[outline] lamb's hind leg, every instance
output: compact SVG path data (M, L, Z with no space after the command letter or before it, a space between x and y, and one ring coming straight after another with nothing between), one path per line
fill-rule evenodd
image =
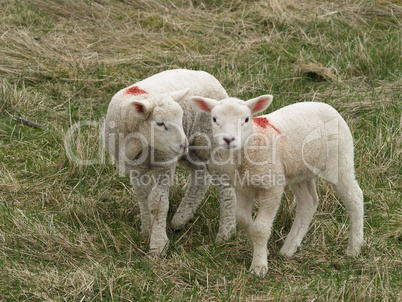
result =
M199 169L196 169L192 166L186 165L186 166L190 172L190 183L185 195L172 219L171 223L171 227L175 230L183 228L193 217L205 194L208 189L209 185L209 175L206 170L205 166L200 166Z
M295 184L290 186L295 196L296 201L297 205L296 215L292 226L283 246L280 251L280 254L287 257L291 257L296 252L308 230L310 224L314 214L316 211L318 203L318 197L316 191L315 182L314 180L310 180L301 183Z
M354 177L354 173L349 173L349 175L342 177L339 181L335 186L336 190L345 206L347 210L350 220L350 232L347 250L346 253L349 256L353 257L357 256L360 252L363 244L363 218L364 214L363 203L363 193Z

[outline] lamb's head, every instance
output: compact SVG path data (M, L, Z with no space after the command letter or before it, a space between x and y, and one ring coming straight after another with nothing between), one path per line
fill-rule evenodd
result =
M252 117L255 114L263 111L271 104L273 97L272 95L262 95L262 96L246 101L240 100L236 98L230 98L219 101L207 98L195 96L196 97L191 97L191 102L200 110L211 114L212 131L215 142L217 145L227 150L236 150L243 147L247 139L253 132Z
M127 128L133 132L140 133L147 144L155 149L163 151L173 155L183 155L188 150L188 142L183 129L182 118L183 120L183 111L179 103L188 96L190 89L183 90L160 94L149 94L137 96L130 100L126 106L126 115L125 119Z

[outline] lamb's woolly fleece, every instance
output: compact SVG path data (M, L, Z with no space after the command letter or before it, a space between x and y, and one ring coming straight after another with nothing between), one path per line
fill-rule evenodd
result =
M213 133L216 138L216 144L222 148L223 158L231 158L223 167L225 172L229 175L237 195L236 219L247 232L253 248L253 258L250 270L259 275L265 275L268 269L267 262L267 242L270 236L274 218L279 207L285 184L289 185L294 193L297 204L297 210L295 220L280 253L289 257L295 253L307 231L317 207L318 198L314 179L318 174L333 184L347 210L350 217L350 233L347 254L354 257L360 252L363 241L363 194L355 179L354 166L353 139L347 124L335 109L324 103L307 102L287 106L270 114L251 119L252 115L266 109L272 101L272 96L266 95L246 102L233 98L219 101L197 97L192 98L193 103L202 110L210 113L212 117ZM253 221L252 216L252 208L253 200L257 200L259 205L258 214Z
M148 139L151 126L154 127L156 139L172 145L169 149L178 150L181 145L186 144L179 129L183 129L188 141L189 152L179 159L179 163L190 170L190 183L185 195L172 220L172 227L176 229L182 228L193 216L209 186L209 174L220 174L218 167L209 162L211 151L212 132L208 114L202 113L195 109L189 101L189 96L200 95L211 98L219 99L228 98L227 93L220 83L211 75L205 72L179 69L164 71L121 90L113 97L107 113L105 125L105 149L115 157L120 170L131 175L131 182L140 207L142 225L141 230L142 234L150 239L150 253L161 254L166 250L168 239L166 233L166 218L169 205L168 197L178 157L163 151L163 142L158 150L154 141L150 141L155 148L148 148L135 135L139 133ZM220 199L221 211L219 230L217 236L217 242L230 238L235 230L235 196L234 191L227 182L214 182ZM152 124L161 120L162 118L171 132L170 122L173 126L173 135L165 131ZM145 118L135 110L138 104L147 104L149 110ZM151 171L154 181L153 187L140 180ZM180 107L173 101L179 99ZM120 148L123 141L125 148ZM190 89L188 95L185 89ZM197 149L193 147L202 147Z

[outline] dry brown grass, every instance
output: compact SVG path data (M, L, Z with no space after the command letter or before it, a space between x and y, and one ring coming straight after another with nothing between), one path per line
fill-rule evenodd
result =
M400 52L400 19L402 11L401 1L347 1L335 2L303 0L235 1L203 0L180 1L140 0L16 1L0 1L0 275L0 301L60 301L146 300L207 301L401 301L401 165L402 135ZM321 101L331 104L345 117L355 138L356 171L365 195L365 216L366 243L362 255L356 260L345 259L344 251L347 241L348 221L343 207L327 182L319 181L320 206L307 236L293 259L285 259L276 255L290 227L295 209L291 193L287 190L268 246L270 270L266 279L257 279L246 272L251 260L250 249L244 233L240 230L234 239L219 248L213 243L219 219L216 191L210 189L195 218L184 231L174 233L169 230L171 245L167 258L157 259L147 256L147 245L139 236L139 209L127 179L116 174L107 156L103 165L79 166L70 161L63 144L69 127L79 121L97 121L104 116L110 98L118 89L167 68L203 69L215 75L233 96L247 98L268 92L275 95L274 109L299 101ZM98 127L82 127L73 137L74 153L85 160L99 155ZM180 176L171 191L171 216L184 192L187 181L185 171L179 171ZM29 128L12 120L17 115L45 126L46 130Z

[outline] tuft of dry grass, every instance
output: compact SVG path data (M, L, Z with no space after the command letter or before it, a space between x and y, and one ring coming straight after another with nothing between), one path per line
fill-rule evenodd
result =
M297 76L305 76L311 78L312 80L319 81L333 80L334 82L336 79L336 70L333 69L335 68L329 68L325 67L320 64L312 62L302 62L300 60L296 66L296 68L295 72Z

